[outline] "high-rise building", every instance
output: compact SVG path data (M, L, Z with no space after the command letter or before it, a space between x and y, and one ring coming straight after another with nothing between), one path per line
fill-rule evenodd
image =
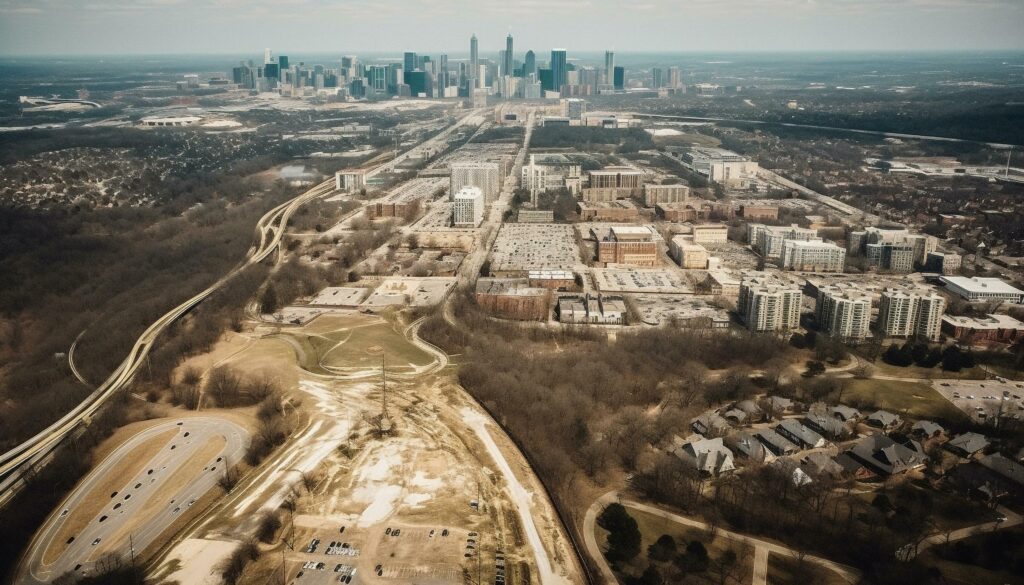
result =
M914 267L915 253L914 245L907 243L874 243L866 245L866 257L869 265L885 270L901 273L907 273L912 272Z
M483 220L484 206L484 195L480 188L473 186L464 186L454 196L453 214L452 221L454 227L467 227L474 228L479 226Z
M477 80L479 69L478 41L476 35L472 34L470 41L470 67L469 71L470 79L475 81L470 83L470 89L474 88L481 87L483 80Z
M264 65L269 64L272 62L271 55L271 49L269 48L265 48L264 55L264 62L263 60Z
M765 273L744 274L741 281L737 309L749 329L756 332L783 331L798 327L802 300L802 292L797 284L782 280Z
M506 40L506 46L503 65L503 70L502 74L508 76L513 75L514 63L513 38L511 34L508 34Z
M551 61L550 66L552 73L552 91L561 92L563 86L567 84L568 72L566 66L566 49L552 49L551 54Z
M867 337L869 332L871 311L871 296L862 290L848 286L828 285L820 288L817 300L816 313L818 324L824 332L844 340L861 340Z
M284 55L280 55L278 58L279 71L283 77L285 71L289 69L289 60L288 56Z
M652 88L657 89L661 88L665 86L665 76L663 68L652 68Z
M625 72L624 67L619 66L615 66L613 74L613 85L615 90L620 90L624 89L624 84Z
M531 75L535 76L537 72L535 53L531 50L528 50L525 55L523 70L523 76L529 79Z
M802 241L788 240L784 242L779 265L782 269L810 272L842 272L844 268L846 249L829 242L815 241Z
M479 187L483 193L484 202L489 204L497 198L501 185L500 167L498 163L492 162L456 162L451 164L450 188L449 193L452 198L465 186Z
M681 73L679 66L673 66L668 68L668 77L667 81L668 87L673 88L678 88L682 86Z
M386 95L388 90L387 68L383 66L375 65L368 68L368 79L369 87L375 94Z
M418 68L418 57L416 53L408 51L404 53L403 68L406 73L414 71Z
M918 337L929 340L937 340L940 334L942 319L946 306L945 298L929 288L921 287L889 287L881 292L879 304L879 314L876 328L885 337Z
M606 51L605 54L604 80L604 84L611 86L614 86L615 65L615 54L611 51Z

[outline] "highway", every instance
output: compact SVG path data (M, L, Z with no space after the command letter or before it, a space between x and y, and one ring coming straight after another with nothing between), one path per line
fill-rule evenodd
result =
M143 363L156 340L162 332L248 266L262 262L277 252L277 263L283 258L282 240L290 218L297 209L312 200L326 196L335 190L335 179L331 177L294 198L275 207L262 216L256 226L259 241L248 253L247 259L209 287L172 309L148 327L137 340L128 355L114 371L80 404L41 432L0 456L0 507L6 505L19 490L24 472L37 465L45 464L50 454L65 438L82 424L87 424L108 399L129 386L134 376ZM368 178L393 169L397 164L436 146L462 125L474 121L479 114L478 110L471 110L445 130L387 162L367 172Z
M91 571L96 560L112 551L125 559L144 550L197 500L217 485L225 470L242 459L249 443L249 436L246 430L234 423L219 418L197 417L172 420L149 427L133 436L110 455L86 477L54 512L34 538L23 561L17 582L26 585L47 583L72 570L83 576ZM159 450L142 466L132 458L139 456L138 450L158 446ZM69 534L73 529L64 525L69 522L85 525L77 534ZM108 493L113 478L116 491ZM127 476L127 469L138 469L135 473ZM102 507L96 506L97 497L103 502ZM63 546L67 547L58 555L54 554ZM70 544L65 544L72 535L74 539Z

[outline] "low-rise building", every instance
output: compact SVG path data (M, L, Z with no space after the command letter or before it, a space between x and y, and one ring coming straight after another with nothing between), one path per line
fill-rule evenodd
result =
M962 264L962 256L956 253L948 252L935 251L927 253L927 256L924 269L929 272L934 272L946 275L955 275L960 271Z
M944 447L948 450L963 457L971 457L978 453L982 452L990 445L987 437L978 433L968 432L957 436L945 443Z
M983 343L987 342L1012 343L1018 339L1024 338L1024 323L1008 315L1000 314L991 314L979 317L943 315L941 327L942 332L964 343Z
M777 457L787 455L798 452L800 450L797 445L774 430L770 429L759 429L753 433L754 437L762 443L767 450Z
M707 439L698 435L694 435L684 440L679 442L671 452L689 465L693 466L697 471L705 475L716 476L735 469L732 452L725 446L721 437Z
M692 222L697 220L700 216L700 211L688 203L677 202L679 203L659 203L655 205L655 212L657 216L666 221L673 222Z
M846 250L834 244L820 241L798 241L788 240L784 242L782 254L780 260L780 267L784 269L807 272L842 272L844 268Z
M491 312L510 319L543 321L547 320L550 308L551 293L549 289L530 286L529 279L515 278L486 278L482 277L477 280L475 296L478 305Z
M692 234L694 243L699 244L720 244L728 242L728 226L721 224L700 224L692 226Z
M643 171L634 167L622 166L610 166L603 169L588 172L588 187L583 189L582 196L583 201L611 201L616 199L633 197L641 195L643 191L643 180L645 175Z
M558 302L559 322L567 324L622 325L628 322L627 310L625 303L621 297L605 295L592 296L588 294L583 296L569 296L561 297Z
M950 292L954 293L969 301L1003 301L1013 303L1024 303L1024 291L1020 290L999 278L979 277L943 276L939 279Z
M803 425L795 419L785 419L775 426L775 431L799 446L806 449L819 448L824 446L828 443L822 436L813 430Z
M613 201L594 202L580 201L576 204L580 220L584 221L605 222L638 222L640 218L638 209L628 201L617 200Z
M899 443L883 434L873 434L859 440L846 454L867 466L879 474L885 476L903 473L922 467L926 464L927 458L921 445L914 441Z
M885 430L887 430L895 428L902 424L902 419L898 415L882 410L877 410L865 418L865 423L871 426Z
M643 186L643 202L646 207L652 207L658 204L665 203L687 203L690 195L690 187L685 184L663 184L645 183Z
M677 235L672 238L669 246L670 254L683 269L706 269L708 265L708 261L710 256L706 248L693 242L692 236L684 235Z
M743 204L739 209L741 217L749 221L763 221L767 220L774 221L778 220L779 212L779 207L775 205L751 205Z
M536 210L520 209L517 214L517 223L554 223L554 212L550 210Z
M598 263L606 266L610 264L625 264L637 266L648 266L652 267L658 265L658 245L653 236L653 232L649 229L644 227L620 226L612 226L608 232L598 243Z

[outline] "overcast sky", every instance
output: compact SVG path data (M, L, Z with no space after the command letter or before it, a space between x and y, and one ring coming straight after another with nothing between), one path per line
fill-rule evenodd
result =
M500 49L509 30L515 35L517 55L527 48L544 51L558 45L572 50L663 51L944 50L1024 49L1024 0L0 0L0 54L105 54L260 53L265 46L286 53L384 51L465 52L470 33L479 35L481 51L489 54Z

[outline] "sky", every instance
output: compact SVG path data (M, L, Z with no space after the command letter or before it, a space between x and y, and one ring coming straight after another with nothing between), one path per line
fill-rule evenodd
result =
M808 51L1024 50L1024 0L0 0L0 55L145 54L261 54L265 46L284 53L350 53L413 50L421 53L466 51L470 34L477 33L482 54L498 51L510 31L515 37L517 54L529 47L542 52L556 46L579 51L757 52Z

